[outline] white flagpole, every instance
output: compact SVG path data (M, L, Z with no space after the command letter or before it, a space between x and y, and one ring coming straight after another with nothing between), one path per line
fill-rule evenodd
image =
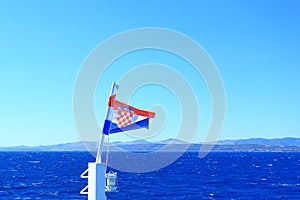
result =
M105 194L106 180L106 176L105 178L106 173L107 163L102 163L101 158L102 151L105 134L104 135L102 130L101 136L98 147L96 158L96 162L93 162L89 163L88 168L81 176L83 178L88 178L88 185L84 188L82 189L80 193L83 194L88 194L88 200L105 200L107 199ZM108 106L106 111L106 115L105 120L112 120L112 111L109 110L109 106ZM114 83L112 83L111 91L110 96L114 95L117 85ZM110 126L109 128L109 133L110 131Z
M96 157L96 161L97 163L100 162L101 164L102 160L101 162L101 157L103 145L105 134L104 135L102 131L101 136L101 137L99 141L97 153ZM112 114L114 113L108 111L110 110L109 106L107 106L106 114L104 122L106 120L112 120ZM110 96L114 95L115 93L116 87L117 87L116 83L113 82L111 87L111 91ZM110 128L109 126L109 130L110 132Z
M103 143L105 135L102 133L101 134L100 139L98 145L96 159L96 163L101 163L102 162L101 159L101 152L102 154L101 150Z

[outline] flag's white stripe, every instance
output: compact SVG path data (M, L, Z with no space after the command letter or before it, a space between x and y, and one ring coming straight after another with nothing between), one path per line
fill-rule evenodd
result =
M113 111L114 111L113 107L108 107L107 111L106 120L112 121L113 115Z

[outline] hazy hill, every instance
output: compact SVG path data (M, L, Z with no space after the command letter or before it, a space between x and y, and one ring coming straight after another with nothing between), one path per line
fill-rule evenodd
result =
M252 138L248 139L232 140L222 140L218 142L218 144L223 145L232 145L251 144L259 144L263 145L280 146L296 146L300 147L300 138L296 138L288 137L286 138L267 139L261 138Z
M274 139L254 138L249 139L235 140L221 140L214 146L213 151L231 151L239 151L246 152L244 151L265 152L295 151L300 152L300 138L290 138ZM116 142L111 145L110 148L111 151L117 151L121 150L128 151L153 151L162 150L167 146L169 147L164 151L185 151L188 147L188 151L198 151L203 144L199 143L195 143L191 144L175 139L169 139L156 142L150 142L143 140L139 140L128 142ZM55 145L41 146L30 147L26 146L0 147L0 151L86 151L86 146L96 151L98 143L93 142L75 142L73 143L59 144Z

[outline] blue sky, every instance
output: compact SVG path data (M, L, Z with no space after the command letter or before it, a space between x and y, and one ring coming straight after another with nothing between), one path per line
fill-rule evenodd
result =
M227 98L226 120L221 139L260 137L272 138L293 136L300 137L300 59L299 55L300 49L300 2L295 0L285 1L281 0L221 1L160 1L156 0L150 1L65 1L8 1L0 1L0 86L1 90L0 107L0 146L53 144L79 140L73 119L72 102L73 87L82 62L95 47L109 37L123 31L135 28L148 27L162 27L176 30L190 36L205 48L217 65L224 82ZM108 93L105 88L112 80L120 78L121 74L111 77L108 73L98 85L95 109L101 123ZM119 61L139 64L154 61L161 62L160 58L169 58L165 64L179 63L172 56L155 54L158 52L143 52L154 55L149 57L136 55ZM200 127L197 140L202 139L209 122L209 96L207 93L202 103L202 117L204 125ZM142 96L147 93L147 87L136 92L136 98L132 98L132 103L139 106L155 103L155 98L144 102ZM188 77L196 91L204 91L205 86L201 78L193 78L193 72L180 71ZM172 123L176 124L177 117L170 117L168 129L157 138L162 139L172 136ZM177 114L176 103L166 105L166 109ZM159 93L171 101L173 97L157 88ZM111 74L119 72L117 64L111 68ZM137 63L135 58L142 58ZM167 103L161 100L161 104Z

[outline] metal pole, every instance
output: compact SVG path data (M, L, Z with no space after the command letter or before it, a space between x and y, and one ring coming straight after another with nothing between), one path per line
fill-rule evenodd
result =
M109 134L108 136L107 140L108 139L106 151L106 161L105 165L106 167L106 172L107 170L108 163L109 149L109 141L110 143L109 138Z
M99 142L96 158L96 162L98 163L99 162L101 163L102 162L101 159L102 149L104 140L104 136L105 136L102 132L101 134L101 138ZM110 119L111 121L112 116L112 112L109 112L109 106L107 106L106 115L105 119ZM112 83L110 95L111 96L115 94L116 87L116 83Z
M99 144L96 157L96 162L94 163L89 163L88 190L88 200L106 200L105 190L106 182L105 173L106 175L106 167L107 169L106 163L102 163L101 157L105 135L102 131L101 136L101 137L99 141ZM112 120L112 116L113 112L109 106L107 106L105 120ZM111 96L115 94L116 84L112 83L110 95Z
M105 136L102 132L100 138L98 145L97 153L96 158L96 163L101 163L101 150L103 143L104 139L104 135Z

